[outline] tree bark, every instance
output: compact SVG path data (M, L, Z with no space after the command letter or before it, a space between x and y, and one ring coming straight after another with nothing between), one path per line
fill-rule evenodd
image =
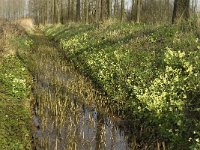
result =
M190 0L175 0L174 3L174 8L173 12L172 21L173 24L176 23L180 22L184 20L188 20L190 15L189 14L190 4Z
M140 21L141 5L141 0L136 0L136 23L139 23Z
M68 15L67 19L70 20L71 20L71 0L68 0Z
M99 22L100 14L100 5L99 7L100 3L99 5L100 1L98 0L96 0L96 4L95 9L96 9L95 18L96 18L95 22L98 23Z
M111 17L112 9L112 0L107 0L107 7L108 11L107 9L108 15L107 17L110 18Z
M75 19L75 11L74 9L75 5L74 7L75 2L76 1L72 0L71 5L71 21L74 21Z
M89 6L88 0L85 0L85 23L87 24L89 20L89 8L88 10Z
M105 0L101 0L101 15L100 15L102 22L105 18Z
M125 1L123 0L121 0L121 21L123 21L124 20L125 10L124 11L125 7L124 9Z
M81 4L80 0L77 0L76 7L76 21L80 21L80 19L81 13L80 15L81 9Z

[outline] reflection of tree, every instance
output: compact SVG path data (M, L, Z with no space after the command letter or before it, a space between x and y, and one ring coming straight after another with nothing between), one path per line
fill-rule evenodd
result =
M111 137L112 135L111 142L111 149L114 150L114 146L116 141L116 133L115 126L113 126L112 129L112 133Z
M103 143L103 139L102 136L103 138L103 133L104 131L103 130L104 120L102 115L101 114L97 114L97 119L96 134L96 146L95 150L100 150L101 148L101 144Z
M78 141L79 139L80 125L80 120L79 115L77 109L78 111L78 106L75 101L75 105L74 120L74 125L75 129L74 132L74 136L75 140L74 141L75 147L73 148L77 149L77 145L80 141L81 143L81 141L82 140Z

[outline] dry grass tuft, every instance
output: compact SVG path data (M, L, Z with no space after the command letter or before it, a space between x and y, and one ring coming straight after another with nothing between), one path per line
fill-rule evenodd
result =
M27 34L25 30L20 26L17 24L11 22L5 19L0 19L0 36L1 34L0 39L0 57L3 56L14 55L16 53L16 49L14 49L11 43L11 39L12 41L14 37L23 36L21 35L26 36L27 36Z

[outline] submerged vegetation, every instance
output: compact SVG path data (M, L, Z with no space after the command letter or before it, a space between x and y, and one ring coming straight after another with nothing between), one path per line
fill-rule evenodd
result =
M170 149L200 149L200 135L199 131L200 126L199 117L200 113L199 108L200 103L199 100L200 84L199 80L200 70L200 66L199 62L200 56L199 29L193 26L183 24L179 26L160 26L154 27L146 25L138 25L125 23L119 24L106 23L97 28L92 25L52 25L44 28L43 30L48 37L59 45L68 61L69 61L84 74L90 77L97 86L102 89L111 100L108 104L116 106L116 113L133 120L137 145L137 148L147 147L152 148L155 146Z
M37 46L33 51L26 54L25 51L19 53L20 57L27 65L34 78L33 95L35 99L34 106L33 122L38 127L34 135L36 149L95 149L111 149L113 148L124 149L128 148L129 144L127 139L130 136L121 131L117 124L119 124L113 116L113 114L109 113L108 109L113 109L106 105L107 99L94 89L90 80L78 73L65 59L65 58L45 36L39 32L32 36L31 46L33 47Z

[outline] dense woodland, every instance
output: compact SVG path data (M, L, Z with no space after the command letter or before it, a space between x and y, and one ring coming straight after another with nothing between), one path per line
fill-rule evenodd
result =
M176 18L187 18L192 15L197 11L198 0L161 0L16 0L0 0L0 16L4 18L11 19L16 19L24 17L30 17L34 18L36 24L62 23L72 22L95 23L101 22L108 19L115 19L123 21L129 21L147 23L167 23L176 22Z

